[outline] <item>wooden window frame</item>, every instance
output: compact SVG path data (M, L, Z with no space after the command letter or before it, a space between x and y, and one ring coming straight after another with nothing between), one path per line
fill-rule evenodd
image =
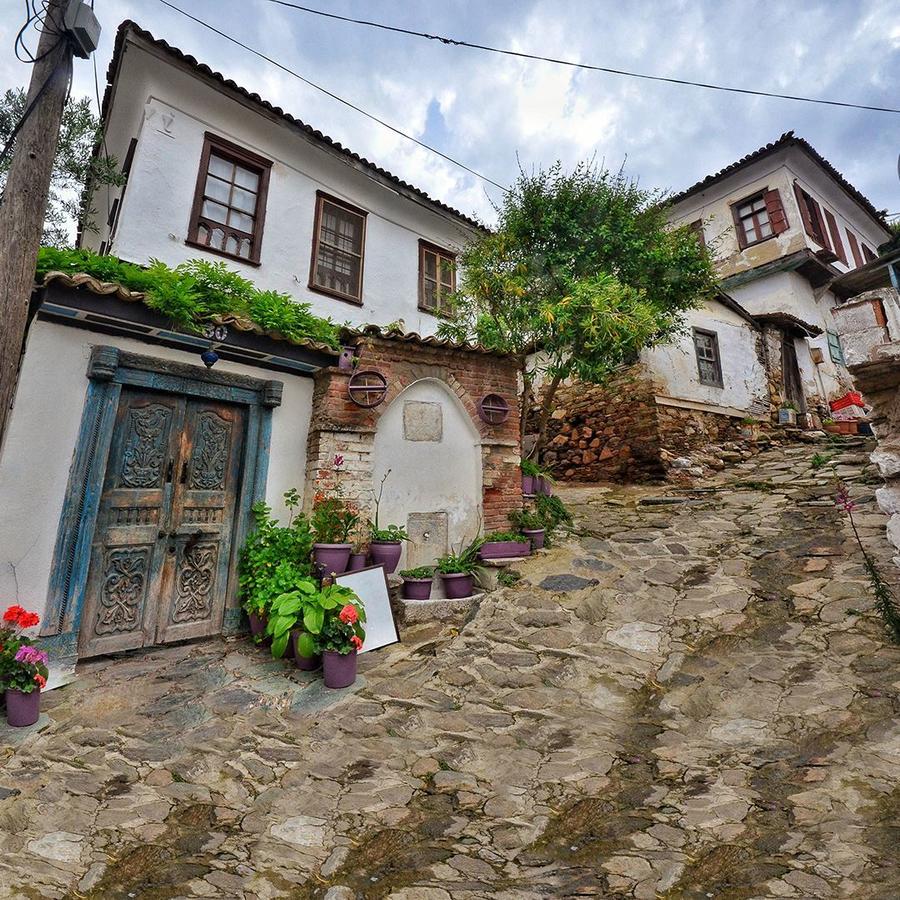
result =
M367 220L368 212L326 192L317 190L308 284L308 290L318 293L358 306L363 306L364 273L365 269L365 251L367 232ZM358 296L349 295L315 283L319 243L319 236L321 223L322 209L325 202L342 208L362 218L362 230L359 259L360 259L359 292Z
M699 380L702 385L719 388L724 388L724 381L721 357L718 338L718 334L711 330L699 328L693 328L692 333L695 355L697 363ZM696 337L701 335L712 339L715 352L715 363L717 371L717 380L711 381L704 378L703 370L700 364L700 356L698 352Z
M853 268L857 268L863 265L864 263L863 257L859 242L857 239L855 234L848 228L846 232L853 259L855 264Z
M817 200L795 180L794 185L795 195L805 233L816 243L824 249L833 250L829 237L827 224L821 207Z
M428 307L424 301L425 293L424 289L425 279L425 253L429 252L452 262L452 277L451 294L456 292L456 264L457 254L431 242L420 238L419 242L418 303L418 309L438 318L448 318L452 312L446 307L438 306L434 308ZM439 269L437 283L441 286Z
M272 161L240 146L211 132L206 132L199 167L186 244L195 248L245 264L258 267L260 263L269 185ZM198 239L200 219L209 167L209 158L213 149L236 164L255 170L259 177L256 208L254 216L255 226L251 241L251 252L249 257L244 257L201 243Z
M826 340L830 357L833 362L840 365L846 366L846 359L845 359L839 333L831 330L826 330Z
M765 199L769 188L765 187L731 204L732 214L736 230L738 245L741 250L771 240L777 236ZM753 240L748 240L744 226L744 220L739 214L739 208L747 204L751 204L759 200L764 203L767 222L771 231L769 235ZM747 218L752 218L755 232L761 230L757 211Z

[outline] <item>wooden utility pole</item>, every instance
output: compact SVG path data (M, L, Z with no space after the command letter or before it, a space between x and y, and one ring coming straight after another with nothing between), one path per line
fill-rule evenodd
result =
M63 16L68 0L49 0L27 97L25 110L35 104L16 137L14 152L0 207L0 449L5 434L14 397L20 362L26 335L28 310L59 134L73 61L72 45L65 35Z

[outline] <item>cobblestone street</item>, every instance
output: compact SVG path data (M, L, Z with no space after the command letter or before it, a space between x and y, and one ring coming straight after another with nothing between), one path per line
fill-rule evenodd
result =
M833 504L835 473L849 483L863 540L892 582L896 579L863 443L847 442L825 466L812 468L812 455L832 453L826 443L769 451L702 482L702 487L580 487L561 492L576 514L579 534L523 566L519 584L490 594L460 627L417 626L404 632L403 643L361 658L361 682L337 696L242 640L213 640L84 664L76 682L44 697L50 724L4 752L0 784L0 895L7 897L202 897L439 900L584 896L653 898L900 897L900 649L887 642L845 514Z

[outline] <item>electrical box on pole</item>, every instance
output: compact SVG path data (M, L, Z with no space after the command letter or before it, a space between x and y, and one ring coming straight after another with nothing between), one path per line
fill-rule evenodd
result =
M97 48L101 29L99 22L90 6L82 0L70 0L64 12L64 26L71 41L75 55L87 59Z

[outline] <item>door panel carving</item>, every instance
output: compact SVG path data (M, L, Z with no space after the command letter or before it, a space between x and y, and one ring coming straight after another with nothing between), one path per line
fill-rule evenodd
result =
M196 399L125 387L121 394L94 540L79 645L83 657L216 633L220 630L227 591L235 513L242 471L246 411L242 407L212 400Z

